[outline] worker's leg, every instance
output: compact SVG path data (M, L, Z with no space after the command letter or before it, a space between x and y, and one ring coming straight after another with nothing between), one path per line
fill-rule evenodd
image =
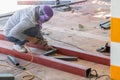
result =
M7 41L8 40L14 43L14 44L23 45L28 41L26 40L21 41L13 37L7 37Z
M41 32L39 28L39 26L35 26L37 27L33 27L24 31L23 33L28 36L35 37L41 40L43 40L43 37Z
M15 44L14 47L15 50L19 52L27 52L27 50L23 45L28 41L25 40L21 41L13 37L7 37L7 39Z
M38 35L39 31L39 26L35 26L37 27L33 27L24 31L23 34L28 35L26 36L36 37Z

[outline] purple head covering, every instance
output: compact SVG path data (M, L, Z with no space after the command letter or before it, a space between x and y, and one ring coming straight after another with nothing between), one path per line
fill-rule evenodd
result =
M49 6L44 6L43 9L46 15L50 18L53 16L53 11L51 7Z
M40 9L39 22L43 23L49 20L53 15L53 11L51 7L49 6L43 6L41 10Z

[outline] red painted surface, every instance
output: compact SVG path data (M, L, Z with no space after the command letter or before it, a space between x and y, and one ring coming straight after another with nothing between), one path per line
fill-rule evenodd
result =
M87 67L81 65L75 64L61 60L56 59L48 57L45 56L41 54L42 55L37 56L39 55L36 56L36 55L33 56L33 62L47 66L53 68L61 70L75 74L85 77L88 77L89 74L91 69ZM12 50L11 45L12 47L12 44L6 41L2 41L1 39L0 44L0 53L6 54L7 55L11 55L16 57L19 58L30 61L32 57L31 56L30 54L26 53L22 53ZM36 53L32 53L34 54Z
M0 34L0 39L2 40L6 40L5 36L2 34Z
M68 49L67 49L60 47L53 46L56 47L58 49L58 53L65 55L71 56L75 56L81 59L82 59L93 62L101 64L108 65L109 67L110 63L110 58L107 56L95 54L85 51L79 50L80 51L76 51ZM45 49L39 45L29 44L28 43L29 46L41 49ZM5 40L6 40L4 36L1 34L0 35L0 39Z
M56 1L32 1L32 0L29 0L27 1L27 0L26 1L19 1L19 0L17 2L18 5L40 5L40 4L45 4L46 3L46 4L50 4L50 3L52 4L53 3L53 4L56 3ZM81 3L83 4L84 2L86 2L87 0L83 0L83 1L76 2L76 4L80 4ZM69 3L69 4L74 4L74 3ZM51 2L53 2L51 3Z
M95 54L85 51L80 50L82 51L75 51L71 50L58 47L58 52L64 55L73 56L75 56L81 59L82 59L93 62L106 65L109 66L110 66L110 58L107 56Z
M106 65L109 66L110 66L110 58L107 56L95 54L85 51L79 50L80 51L76 51L68 49L66 49L61 47L53 46L57 48L58 52L56 53L58 53L69 56L74 56L79 58L82 59L93 62ZM41 46L40 45L28 44L29 46L41 49Z
M36 5L40 2L37 1L17 1L17 4L20 5ZM42 2L39 3L43 4L42 3Z

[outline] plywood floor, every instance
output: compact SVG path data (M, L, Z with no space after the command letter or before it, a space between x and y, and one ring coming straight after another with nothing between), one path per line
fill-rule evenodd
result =
M105 2L105 0L89 0L86 3L72 6L74 9L74 11L64 12L55 11L54 17L48 22L42 25L44 26L42 30L44 32L50 34L44 36L48 41L50 45L57 45L67 47L71 47L77 49L78 46L80 49L88 51L93 52L93 54L100 54L108 56L110 56L110 54L108 53L102 53L96 52L96 49L101 47L101 46L105 45L106 42L109 42L109 38L110 34L109 30L104 30L100 28L99 24L105 21L108 21L107 17L110 17L110 2ZM44 80L88 80L88 78L86 78L69 73L62 71L54 69L33 63L26 67L30 70L27 70L31 72L36 75L37 75L43 79ZM99 75L103 75L103 73L107 75L109 75L109 66L98 64L79 59L77 62L72 62L76 64L81 64L92 68L97 70ZM25 74L25 72L21 70L16 68L12 68L0 66L0 73L11 73L15 75L16 79L17 80L21 80L21 76ZM0 54L0 64L12 65L8 60L6 55ZM28 63L28 61L23 61L25 60L18 59L22 65ZM5 22L8 19L2 19L0 23L2 24L0 26L3 26ZM37 51L41 51L36 49L30 49L37 52ZM83 28L79 27L79 24L84 26ZM37 78L33 80L39 80ZM106 80L104 79L98 79L101 80ZM2 34L2 31L1 32Z

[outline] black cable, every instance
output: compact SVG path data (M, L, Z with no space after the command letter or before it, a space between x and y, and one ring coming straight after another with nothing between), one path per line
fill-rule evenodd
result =
M91 71L88 76L89 80L90 80L95 77L98 77L98 74L96 70L94 69L92 70ZM92 73L95 72L95 74Z
M107 79L105 80L112 80L109 75L102 75L98 76L98 74L96 70L94 69L92 70L91 70L90 74L88 76L89 80L92 80L90 79L95 78L95 80L97 80L103 77L107 77ZM95 72L95 74L92 73Z
M97 80L101 78L106 76L107 78L108 76L109 80L112 80L109 75L104 75L98 76L97 70L93 69L94 70L91 70L90 74L88 76L89 80L90 80L95 77L95 80ZM86 51L84 49L80 48L77 46L63 41L59 40L58 40L47 35L47 37L53 40L64 43L77 48L81 50L82 50ZM95 74L92 74L92 72L95 72ZM44 33L44 35L45 35L45 34Z
M99 80L97 79L104 77L109 77L105 79L108 80L112 80L109 75L100 75L102 76L98 76L95 80Z
M49 38L55 41L61 42L66 44L77 48L81 50L85 51L85 50L77 46L63 41L59 40L56 39L49 36L46 36Z

